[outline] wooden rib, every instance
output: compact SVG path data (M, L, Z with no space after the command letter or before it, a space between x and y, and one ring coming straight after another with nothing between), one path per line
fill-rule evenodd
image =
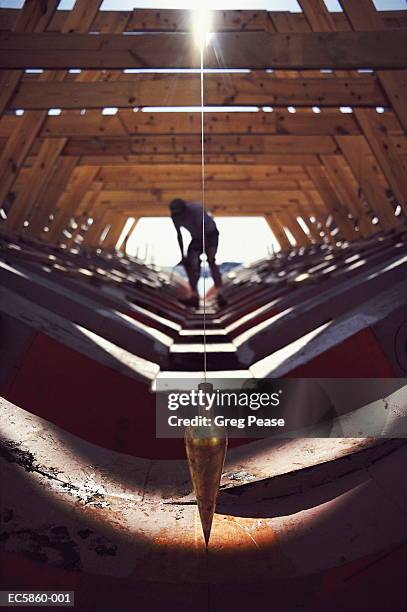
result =
M370 146L376 158L387 181L403 211L407 215L407 169L403 164L396 147L392 140L389 136L386 129L381 123L377 113L357 110L355 114L366 139Z
M377 75L402 126L407 135L407 75L401 71L396 71L390 73L379 71ZM372 0L358 0L358 3L351 0L339 0L351 26L355 31L360 30L378 30L383 29L384 25L380 12L377 11Z
M226 134L228 135L205 135L205 149L208 157L212 154L230 153L243 154L286 154L291 152L295 154L332 154L336 152L337 147L333 139L327 136L253 135L242 135L237 136ZM150 137L108 138L100 138L92 140L80 138L71 138L64 149L64 154L71 155L106 155L157 154L174 154L200 155L201 145L199 135L181 135L175 134L171 136L154 135Z
M40 238L45 226L48 224L50 215L54 210L56 204L60 196L64 191L71 177L78 160L77 158L65 156L59 158L56 163L52 174L48 182L44 184L44 188L37 198L37 206L34 211L28 227L26 231L30 235L37 238Z
M334 189L327 176L324 168L321 166L319 167L308 167L307 170L327 209L334 219L337 226L345 239L350 240L356 239L357 235L352 224L347 216L345 208L337 193Z
M395 217L388 199L386 193L385 189L379 181L371 163L371 151L364 137L365 136L338 136L336 139L340 148L363 192L372 210L378 218L380 223L384 229L391 229L396 227L399 223Z
M168 32L183 31L190 28L190 11L175 9L138 9L134 11L100 11L94 20L93 27L95 31L100 31L103 26L124 14L129 21L125 31L159 31ZM268 22L271 18L279 27L279 31L285 31L281 26L286 25L290 31L304 31L306 22L303 14L280 11L238 10L219 10L214 12L213 31L256 31L268 29ZM397 11L379 11L384 27L390 29L407 26L407 11L399 10ZM0 29L4 31L12 30L20 12L14 9L0 9ZM49 29L56 32L61 30L62 25L68 13L66 10L60 10L54 15ZM347 32L350 27L345 15L339 11L331 14L338 30Z
M296 216L288 206L285 210L280 210L279 215L280 217L291 232L295 239L297 246L308 246L313 243L309 236L304 230L298 222Z
M32 111L24 114L21 122L7 142L6 146L2 152L0 158L0 205L5 199L14 182L21 167L35 139L42 127L47 116L46 111ZM68 33L75 30L82 31L87 31L91 24L101 4L101 0L77 0L75 6L69 13L67 19L62 28L64 33ZM57 76L53 73L45 73L41 75L41 79L53 79L60 80L64 78L64 73L60 72Z
M207 47L205 54L205 67L219 68L219 56L227 68L274 69L292 69L297 70L318 69L322 66L333 69L354 69L365 68L388 69L403 69L407 67L407 36L403 29L360 32L301 33L284 34L264 32L224 33L215 34L213 45ZM125 36L114 34L103 34L96 36L81 34L50 34L0 33L0 69L39 68L65 70L73 67L98 70L102 66L106 69L113 69L159 67L164 68L200 68L199 52L190 34L145 34L141 36Z
M356 181L352 184L349 174L351 173L350 169L345 170L345 161L342 156L328 156L322 155L321 159L325 168L328 178L344 203L349 210L358 225L361 237L368 237L380 229L380 227L372 225L368 218L366 209L358 194L358 186Z
M54 213L55 217L50 227L50 231L44 237L47 242L52 242L57 240L60 234L66 226L71 216L73 216L78 206L88 191L92 183L95 179L98 171L98 167L82 167L78 166L73 173L73 183L68 191L64 192L57 203L57 207Z
M52 173L57 159L60 154L65 143L65 139L48 139L43 142L40 152L31 170L29 180L25 183L24 188L20 191L4 224L4 229L12 231L17 230L24 222L27 218L30 210L34 206L39 195Z
M58 108L71 109L115 107L166 106L200 106L200 75L170 74L137 74L117 82L101 81L96 83L71 81L56 84L34 80L23 81L10 103L8 108L39 109ZM254 72L246 75L227 74L220 77L215 74L205 75L205 104L210 105L242 105L305 106L338 107L344 105L367 107L385 106L386 102L377 80L373 77L340 78L302 78L292 79L276 78L272 73Z
M45 5L37 0L27 0L22 8L18 13L17 18L11 29L15 32L43 32L49 24L59 4L59 0L48 0ZM0 73L0 116L3 114L4 110L8 108L9 104L24 73L20 70L15 71L8 71Z

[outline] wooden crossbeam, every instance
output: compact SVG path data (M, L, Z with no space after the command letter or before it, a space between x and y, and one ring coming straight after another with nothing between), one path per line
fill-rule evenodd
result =
M384 69L405 69L407 65L407 38L405 29L362 32L298 33L287 34L263 32L225 33L216 34L205 52L205 67L218 68L220 56L223 67L261 69L349 69L369 68ZM145 34L138 36L126 36L114 34L87 35L83 34L32 34L0 32L0 69L20 69L33 68L56 69L83 68L87 69L162 68L200 68L199 52L191 34Z
M172 134L201 134L201 118L199 112L162 112L154 113L123 110L112 116L102 115L100 111L92 110L83 115L75 111L67 111L58 116L49 116L39 134L43 138L72 138L79 134L83 137L97 137L104 136L114 137L135 135ZM294 113L276 109L272 112L228 112L227 108L224 112L212 112L204 114L204 129L206 134L266 134L311 135L360 134L360 128L353 114L342 113L337 110L327 109L320 113L301 111ZM8 138L21 121L21 117L9 115L3 117L0 123L0 138ZM399 123L392 112L386 112L380 118L390 135L401 134Z
M126 21L127 25L124 31L155 31L168 32L185 31L191 29L191 14L190 10L170 9L136 9L132 11L100 11L96 17L93 24L94 31L101 31L104 25L121 18ZM284 26L290 31L305 31L307 25L303 14L280 11L240 10L218 10L213 12L213 18L212 31L260 31L268 28L270 19L278 25L278 31L285 31ZM385 28L407 27L407 12L402 10L381 10L379 13ZM19 14L18 9L0 9L0 19L1 29L5 31L12 31ZM49 27L50 31L59 32L69 11L59 10L54 16ZM342 12L332 13L332 18L339 31L345 31L350 29L349 23Z
M200 74L136 74L126 80L90 82L67 81L59 83L24 80L10 103L8 108L17 109L47 109L51 108L74 109L87 109L109 107L174 106L200 106ZM384 106L386 101L376 77L332 78L275 78L272 73L254 72L246 75L230 74L222 78L215 74L205 74L204 88L205 104L217 106L222 105L236 105L311 106L336 107L347 105L358 107L371 107Z
M294 166L303 165L321 165L318 156L314 154L297 154L293 152L287 153L265 154L250 154L243 153L227 154L213 154L205 156L205 162L208 168L209 166L223 164L232 166L241 165L263 165L267 164L274 165ZM202 163L196 154L164 154L158 155L140 154L138 155L85 155L80 158L79 165L95 165L97 166L126 165L130 167L136 165L141 166L155 164L159 167L163 165L173 164L176 165L198 165Z
M115 139L111 138L100 138L93 140L78 138L71 138L64 149L64 154L77 156L94 155L115 155L178 154L201 155L201 141L199 135L181 135L175 134L171 136L156 135L149 137L136 137ZM336 152L337 146L332 138L327 136L255 135L244 135L240 136L226 135L206 135L205 140L205 150L207 155L223 153L250 154L286 154L291 152L295 154L326 154Z
M229 189L227 190L217 190L209 191L206 195L206 203L214 210L219 210L230 205L241 210L252 208L265 211L270 205L279 206L302 203L306 206L307 200L303 191L299 190L286 191L282 190L271 191L267 190L237 190ZM151 205L163 203L167 205L174 196L174 192L165 190L159 192L146 190L138 193L124 190L102 191L99 197L100 203L123 205L123 204L138 205L146 204ZM178 190L178 196L186 200L199 201L203 197L198 185L194 190Z

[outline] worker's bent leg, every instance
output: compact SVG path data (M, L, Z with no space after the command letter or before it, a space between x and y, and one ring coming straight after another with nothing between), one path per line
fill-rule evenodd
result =
M189 248L187 253L186 270L191 290L194 295L197 295L197 287L200 275L201 264L199 251L193 248Z
M216 263L216 257L217 247L207 247L206 252L207 253L208 263L214 283L216 288L220 288L222 285L222 280L220 272L218 267Z

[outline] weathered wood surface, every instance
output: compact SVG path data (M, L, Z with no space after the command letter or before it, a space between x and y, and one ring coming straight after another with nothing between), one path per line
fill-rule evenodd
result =
M127 80L90 82L67 81L59 83L35 80L22 82L8 107L18 109L47 109L51 108L74 109L87 109L109 107L172 106L200 106L200 75L170 74L139 74L125 76ZM254 72L246 75L227 74L219 76L215 74L206 74L204 82L204 97L206 105L240 105L307 106L336 107L348 105L356 107L374 107L386 105L386 100L376 78L371 76L354 78L275 78L272 73Z
M405 69L407 65L407 38L405 29L361 32L295 33L288 34L263 32L227 33L216 34L211 45L206 48L204 60L206 68L226 67L231 68L306 70L324 68L337 69L357 69L364 68L387 69ZM200 53L190 34L145 34L137 36L126 36L114 34L33 34L0 32L0 69L44 68L57 70L75 68L96 69L155 68L200 68ZM218 64L221 56L222 64Z

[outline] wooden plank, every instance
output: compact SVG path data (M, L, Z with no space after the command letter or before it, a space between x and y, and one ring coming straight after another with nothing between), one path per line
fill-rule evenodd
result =
M5 200L17 176L19 168L21 167L31 147L34 140L41 128L41 122L43 113L40 111L33 111L24 115L20 124L10 137L1 153L0 160L0 207Z
M273 234L279 245L281 250L291 249L291 244L287 237L287 236L274 214L266 214L265 218Z
M372 225L368 217L366 209L358 193L358 184L354 179L352 182L352 176L349 168L345 169L345 162L342 156L322 155L321 159L323 163L328 177L344 204L349 210L358 226L361 237L368 237L379 230L380 227Z
M47 139L42 145L40 154L37 157L34 165L31 170L30 176L30 180L25 183L24 188L20 191L4 224L5 230L16 231L21 227L26 219L31 208L35 203L45 184L48 180L55 166L56 161L65 143L65 139Z
M79 167L75 169L73 176L73 181L69 190L64 193L59 199L55 213L55 217L50 227L50 230L44 238L50 242L56 241L62 231L66 226L70 218L88 191L98 172L98 167Z
M17 18L13 24L12 29L15 32L43 32L49 24L58 6L59 0L50 0L44 4L35 0L27 0L22 8L18 13ZM7 71L0 74L0 116L8 106L23 75L23 71Z
M313 31L318 32L334 32L337 30L333 15L328 10L325 4L319 0L298 0L300 6Z
M64 191L76 165L77 166L78 158L65 156L59 158L55 165L54 170L47 183L45 184L42 192L37 199L37 205L30 219L29 225L26 231L30 235L34 237L40 238L45 226L48 224L50 215L53 211L60 196Z
M376 173L372 166L370 159L371 155L371 151L364 137L365 136L338 136L336 139L340 148L363 192L369 205L379 220L380 225L385 229L392 229L398 226L399 223L395 217L390 203L387 197L386 191L379 181Z
M212 44L205 49L204 65L209 68L219 68L218 58L222 56L222 65L229 68L274 69L351 69L367 68L384 69L405 69L407 65L407 36L403 29L362 32L298 33L287 34L263 32L223 33L216 34ZM29 68L60 69L79 68L84 69L165 68L200 68L199 52L190 34L144 34L140 36L127 36L112 34L89 35L85 34L46 34L0 33L0 69L22 69Z
M315 224L310 218L314 214L311 214L305 209L303 205L299 204L298 203L297 208L298 216L300 216L307 227L310 235L315 243L322 243L322 238L319 231Z
M221 191L232 189L279 191L297 191L304 188L309 189L314 189L310 180L307 185L300 185L299 181L275 177L273 179L264 181L258 180L233 180L225 181L205 179L205 189L208 191L216 190ZM129 191L133 191L135 197L146 190L158 192L162 190L171 191L177 191L181 188L185 190L196 188L197 181L169 181L161 179L158 175L155 180L133 181L128 180L108 181L104 181L104 189L108 191L122 190Z
M127 249L128 243L134 232L139 219L139 218L135 217L134 218L126 233L123 238L123 240L120 246L119 245L119 249L125 256L127 253Z
M97 189L94 193L88 192L72 206L72 210L71 214L76 224L76 228L68 228L71 235L71 239L64 239L65 244L71 246L82 237L82 224L87 221L89 209L93 209L97 200L98 193L102 188L102 183L97 183ZM92 72L82 71L75 80L79 82L86 81L90 81L94 83L100 80L107 80L114 83L120 76L121 72L109 72L105 71L99 72ZM117 18L106 22L101 27L101 33L121 33L126 26L127 20L121 18ZM67 229L68 215L65 215L65 211L61 208L55 222L56 227L60 226L63 230L63 223L65 223L65 229ZM68 202L68 209L72 205Z
M210 206L215 209L230 205L234 206L254 208L265 211L269 205L278 205L303 203L304 205L308 204L302 190L297 191L237 190L227 189L229 190L214 190L206 193L206 203ZM145 190L136 197L134 191L117 190L115 191L102 191L99 198L100 202L108 204L137 204L142 203L153 204L168 203L173 197L173 192L165 190L158 192L154 190ZM202 199L202 191L197 187L195 190L184 190L180 189L178 193L179 197L187 200L198 201Z
M246 154L333 154L338 150L333 138L326 136L255 135L244 135L240 136L228 135L206 135L205 140L205 152L208 157L213 154L225 153ZM64 154L78 156L101 155L147 155L178 154L201 155L201 141L199 135L175 135L169 136L156 135L148 137L133 137L125 139L101 138L92 140L79 138L73 138L69 140L64 150Z
M112 220L110 229L105 239L102 244L104 249L111 250L115 250L117 243L124 228L124 226L127 220L127 214L120 214L115 216Z
M83 246L90 247L94 247L98 246L101 234L107 223L107 216L110 211L106 205L102 205L98 201L95 206L95 210L97 210L97 215L93 219L93 223L85 234L83 242Z
M9 105L10 109L47 109L52 108L75 109L113 107L172 106L200 106L200 74L187 75L183 74L136 74L130 79L113 82L108 81L90 82L66 81L61 83L30 81L23 81ZM213 73L205 75L204 87L205 104L217 106L222 105L239 105L306 106L337 107L347 105L358 107L374 107L386 105L386 100L375 77L340 78L303 78L293 79L275 78L272 73L254 72L246 75L229 74L226 80Z
M311 245L312 241L308 235L301 226L298 221L295 215L290 208L285 208L287 209L279 211L279 216L285 224L290 231L294 238L298 247Z
M125 166L115 165L102 167L99 174L99 180L105 183L115 181L119 182L131 179L141 185L147 185L153 182L169 182L181 184L188 182L198 182L201 177L201 169L196 165L182 166L173 164L158 166L153 165L135 166ZM308 176L301 166L240 165L235 167L230 165L212 165L205 174L207 185L221 181L240 181L249 183L270 182L285 180L297 181Z
M214 154L205 156L205 162L208 167L213 165L226 164L232 166L249 164L254 166L267 164L274 165L294 166L303 165L321 165L318 156L314 154L299 154L291 153L283 154ZM86 155L81 157L79 164L87 166L90 165L105 166L118 165L127 165L131 167L135 165L141 166L155 164L158 166L171 164L178 165L200 165L201 161L197 155L180 154L167 154L157 155L141 154L139 155Z
M401 124L407 135L407 77L405 73L398 71L392 73L378 72L378 77ZM382 29L384 26L380 12L377 11L372 0L360 0L357 2L350 0L340 0L344 12L354 30L375 30Z
M120 17L129 20L125 31L156 31L169 32L184 31L190 28L190 11L175 9L136 9L132 11L100 11L92 24L95 31L101 31L104 24ZM212 31L245 31L266 29L268 24L264 20L264 14L268 11L248 10L221 10L213 12L214 17ZM296 13L273 11L267 14L268 19L272 18L273 22L279 25L278 31L286 31L280 26L285 23L290 31L303 31L306 24L303 13ZM399 10L379 11L385 28L407 27L407 11ZM1 8L0 13L0 30L7 31L12 30L17 19L20 11L15 9ZM59 32L68 12L67 10L60 10L54 15L49 30ZM350 29L349 23L343 13L337 12L331 14L338 31L346 31Z
M356 117L370 146L395 197L405 214L407 214L407 170L403 164L395 144L389 136L384 126L380 124L379 116L375 113L359 110L356 113Z
M66 111L61 115L48 117L40 133L40 137L47 138L73 137L79 134L83 137L140 135L155 134L201 134L201 118L199 112L163 112L155 113L121 110L115 116L102 115L100 111L92 110L83 115L76 111ZM204 129L206 134L272 134L313 135L360 134L360 129L353 114L346 114L330 109L319 114L303 111L292 114L286 110L276 110L272 112L212 112L204 114ZM14 129L21 121L21 117L8 115L1 118L0 125L0 138L9 137ZM389 133L400 134L400 126L393 113L387 112L382 115L382 119Z
M312 30L317 31L335 31L336 27L334 22L329 13L323 0L301 0L301 5ZM353 200L354 206L356 210L352 210L352 198L349 198L349 194L345 192L345 187L346 183L342 180L338 180L338 175L337 168L333 168L332 165L326 164L326 171L332 185L346 208L346 206L353 212L353 216L360 227L361 234L367 229L370 224L367 220L362 220L367 216L362 206L361 214L359 216L359 208L357 205L358 198ZM385 221L379 216L379 220ZM376 28L381 30L381 27Z
M5 147L2 151L0 158L0 205L4 202L7 195L17 176L19 170L23 164L26 157L35 139L43 125L48 114L43 111L33 111L24 114L21 122L13 135L9 138ZM67 16L67 18L62 27L62 31L66 34L75 31L87 31L91 24L101 4L101 0L77 0L73 9ZM40 78L62 80L65 74L61 72L56 75L52 73L44 73ZM32 36L42 36L36 33Z
M98 204L99 193L102 189L103 185L100 181L96 182L93 182L90 187L93 191L88 191L82 199L80 203L76 208L73 214L75 220L77 224L77 229L71 229L72 239L66 239L65 242L69 246L78 240L78 236L86 236L90 229L87 223L88 219L92 218L94 222L99 218L102 213L101 207ZM87 226L87 230L83 232L82 227L83 225Z
M357 234L346 214L346 210L333 187L329 181L324 168L321 166L319 167L308 167L307 170L327 209L332 216L343 237L347 240L352 240L357 238Z

